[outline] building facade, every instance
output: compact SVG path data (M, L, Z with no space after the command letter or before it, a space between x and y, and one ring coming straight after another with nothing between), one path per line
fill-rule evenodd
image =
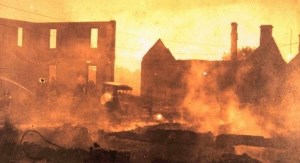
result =
M34 90L38 88L40 84L49 84L54 82L64 88L73 88L78 84L84 84L88 82L93 82L99 90L102 88L102 83L106 81L114 81L115 47L116 21L100 22L68 22L46 23L37 23L24 21L4 19L0 19L0 77L19 83L30 90ZM5 88L9 88L11 84L1 79L1 83Z

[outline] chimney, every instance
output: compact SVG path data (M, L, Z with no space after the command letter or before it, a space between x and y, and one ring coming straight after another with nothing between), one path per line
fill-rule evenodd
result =
M298 45L299 43L298 48L298 54L300 54L300 34L298 35L299 37L299 42Z
M237 58L237 42L238 38L237 29L237 24L236 22L232 22L231 25L231 50L230 48L231 52L231 60L236 60Z
M264 45L269 42L269 41L272 37L272 30L273 26L271 25L261 25L260 28L261 32L260 37L260 46L263 45Z

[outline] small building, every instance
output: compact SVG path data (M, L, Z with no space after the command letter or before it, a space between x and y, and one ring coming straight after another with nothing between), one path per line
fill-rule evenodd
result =
M180 88L181 86L179 81L180 79L176 80L178 71L177 73L176 67L177 69L176 61L170 51L165 46L161 40L159 39L149 50L143 58L141 66L141 96L153 97L157 101L166 98L164 97L169 97L173 96L173 93L176 88Z

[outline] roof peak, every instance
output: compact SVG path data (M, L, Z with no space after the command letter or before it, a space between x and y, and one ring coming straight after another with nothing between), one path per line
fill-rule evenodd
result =
M149 50L150 51L152 49L164 49L169 50L164 44L162 40L159 38L153 45Z
M284 60L280 51L273 37L271 37L271 39L265 43L261 45L256 49L254 50L252 54L248 59L253 60L255 60L261 62L272 62L280 64L286 64L285 60Z
M162 40L159 38L152 47L156 46L161 45L165 47L165 46Z
M144 56L143 59L148 56L165 57L169 58L171 60L175 60L174 56L172 54L168 48L164 45L163 41L159 38L154 44L148 51Z

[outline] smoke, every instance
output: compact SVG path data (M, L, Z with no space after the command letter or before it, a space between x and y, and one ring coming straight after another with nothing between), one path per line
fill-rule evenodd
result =
M263 80L251 85L254 76L266 76L259 73L253 73L256 69L252 68L250 63L243 63L242 67L230 62L220 62L202 63L192 62L191 68L189 73L186 77L188 88L187 94L182 104L183 112L190 113L184 117L186 121L190 122L202 132L211 131L216 134L227 133L236 134L259 135L270 137L276 135L285 135L287 130L286 127L297 124L295 120L298 112L291 110L298 105L285 100L285 103L293 104L294 107L289 107L280 101L283 95L278 96L278 91L285 89L283 84L275 76L272 72L268 72L268 78L267 82L258 77L257 80ZM288 96L284 95L285 99ZM286 99L291 100L291 98Z
M72 98L65 95L60 95L56 100L50 101L41 98L31 99L27 99L23 102L15 100L9 108L1 108L6 110L1 113L1 117L9 117L10 123L16 126L21 131L20 134L28 130L35 130L39 132L50 141L66 148L78 148L87 149L93 142L97 141L95 136L98 130L102 129L106 131L112 131L117 129L112 124L107 114L105 108L97 107L90 101L86 101L78 103L74 102ZM45 146L50 146L47 143L34 134L28 134L24 140L24 142L31 142ZM118 126L118 129L123 129L123 126ZM10 133L7 131L6 135Z
M12 102L9 106L1 108L4 111L0 113L0 117L8 117L11 123L15 125L19 129L23 131L30 130L36 130L43 134L48 139L64 147L78 147L86 149L92 144L92 142L98 141L97 137L97 133L100 129L108 132L113 131L127 130L146 125L148 123L142 120L142 111L139 109L140 103L121 103L127 100L120 98L121 104L121 110L119 110L118 114L112 114L105 105L101 104L100 97L91 95L75 96L72 90L61 90L60 93L52 95L46 89L43 95L29 96L27 92L21 92L13 90L11 95L13 98ZM28 135L25 141L41 144L46 143L34 135L30 134ZM126 97L134 99L126 99L129 101L139 101L137 97L131 96Z
M282 120L284 123L285 131L286 129L288 133L293 133L293 135L299 135L297 134L300 130L299 120L300 112L299 108L300 104L300 87L299 85L300 81L299 68L297 67L292 67L292 65L291 64L289 68L287 68L286 73L289 74L284 84L281 92L283 97L283 99L281 103L281 108L283 108L283 110L279 112L282 116Z
M254 64L250 62L243 62L238 66L223 62L203 63L192 62L189 72L185 77L187 82L188 90L187 94L182 103L182 112L189 113L183 116L184 120L194 126L200 132L204 132L211 131L215 134L259 135L272 138L276 143L283 144L283 148L280 149L272 148L241 146L234 147L236 154L241 154L246 153L250 156L264 162L278 162L276 161L293 162L299 159L299 140L300 122L299 120L300 112L299 108L300 104L300 89L299 85L300 81L299 67L291 65L285 65L280 68L274 66L270 66L267 62L261 65Z
M141 74L140 70L130 71L132 70L122 67L116 66L115 71L115 81L119 83L125 84L131 86L133 88L132 93L132 94L137 95L141 94L140 93L140 79L141 77L140 72Z

